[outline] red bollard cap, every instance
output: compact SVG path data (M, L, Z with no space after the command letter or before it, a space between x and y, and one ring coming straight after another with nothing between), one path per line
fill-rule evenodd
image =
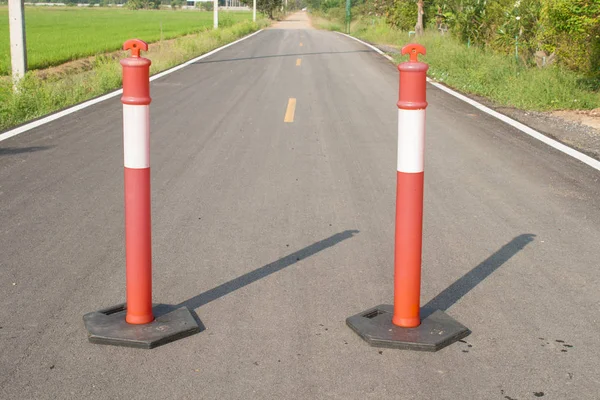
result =
M131 56L120 61L123 68L123 95L121 98L122 104L137 105L146 105L150 104L151 100L149 92L149 70L151 63L150 59L140 57L140 51L148 51L148 44L140 39L130 39L125 42L123 46L123 50L131 50Z
M410 58L408 62L404 62L398 65L398 69L400 74L399 100L397 104L398 108L409 110L425 109L427 107L426 96L426 73L429 67L428 64L418 61L418 54L426 54L426 50L421 44L412 43L402 47L401 54L404 55L409 54Z

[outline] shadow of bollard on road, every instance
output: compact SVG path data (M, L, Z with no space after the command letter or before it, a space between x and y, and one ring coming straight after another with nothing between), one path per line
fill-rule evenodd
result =
M301 260L311 256L354 236L360 232L357 230L345 230L288 255L280 259L233 279L183 302L176 306L175 308L185 306L191 310L196 309L202 306L226 295L234 291L244 287L294 264Z
M464 275L422 307L421 312L422 318L425 318L436 310L440 310L445 311L457 302L480 283L489 276L511 258L535 240L536 235L532 234L523 234L516 237L470 271Z

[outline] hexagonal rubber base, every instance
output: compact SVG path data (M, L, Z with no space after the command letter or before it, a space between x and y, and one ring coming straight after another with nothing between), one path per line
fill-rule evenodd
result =
M434 352L455 342L469 335L470 331L464 326L450 317L439 309L421 321L421 325L415 328L401 328L392 323L393 305L380 305L346 319L347 325L370 345L376 347L380 347Z
M166 305L159 304L153 306L154 321L150 323L141 325L130 324L125 321L126 305L122 304L114 307L86 314L83 318L85 326L88 332L88 338L91 343L149 349L151 349L164 344L192 335L201 331L200 326L190 311L185 307L174 309Z

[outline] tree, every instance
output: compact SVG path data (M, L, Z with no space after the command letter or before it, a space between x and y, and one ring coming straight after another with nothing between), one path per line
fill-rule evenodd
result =
M283 0L257 0L257 9L258 11L267 15L269 19L274 19L274 13L276 10L281 8L283 4ZM253 5L253 0L242 0L242 2L250 7L254 6Z
M542 44L542 48L548 52L555 52L562 63L571 69L586 72L597 79L593 85L596 90L600 89L600 2L596 0L544 0L541 12L541 22L544 29L538 36Z
M148 0L128 0L126 4L126 7L132 10L145 9L158 9L160 5L160 1L158 0L154 1Z
M205 11L213 11L214 9L214 2L210 1L205 1L201 2L197 2L196 4L196 7L200 8Z
M418 9L417 14L417 22L415 26L415 33L418 37L419 36L423 34L423 21L424 7L423 0L418 0L417 5Z

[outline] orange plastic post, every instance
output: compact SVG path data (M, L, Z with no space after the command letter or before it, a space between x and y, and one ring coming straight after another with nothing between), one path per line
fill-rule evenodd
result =
M425 54L425 48L417 44L409 44L402 49L402 55L409 54L410 60L399 65L400 78L398 107L399 113L397 184L394 277L394 312L392 320L393 324L405 328L412 328L420 325L421 253L422 247L423 191L424 174L423 170L426 97L426 73L428 65L418 61L418 54Z
M150 177L149 152L149 105L151 101L149 90L149 74L150 60L140 57L140 51L148 49L148 44L138 39L125 41L123 48L132 52L131 57L121 60L123 71L123 94L121 100L123 104L124 142L125 221L126 259L126 298L127 304L126 321L131 324L144 324L152 322L154 318L152 311L152 279Z

